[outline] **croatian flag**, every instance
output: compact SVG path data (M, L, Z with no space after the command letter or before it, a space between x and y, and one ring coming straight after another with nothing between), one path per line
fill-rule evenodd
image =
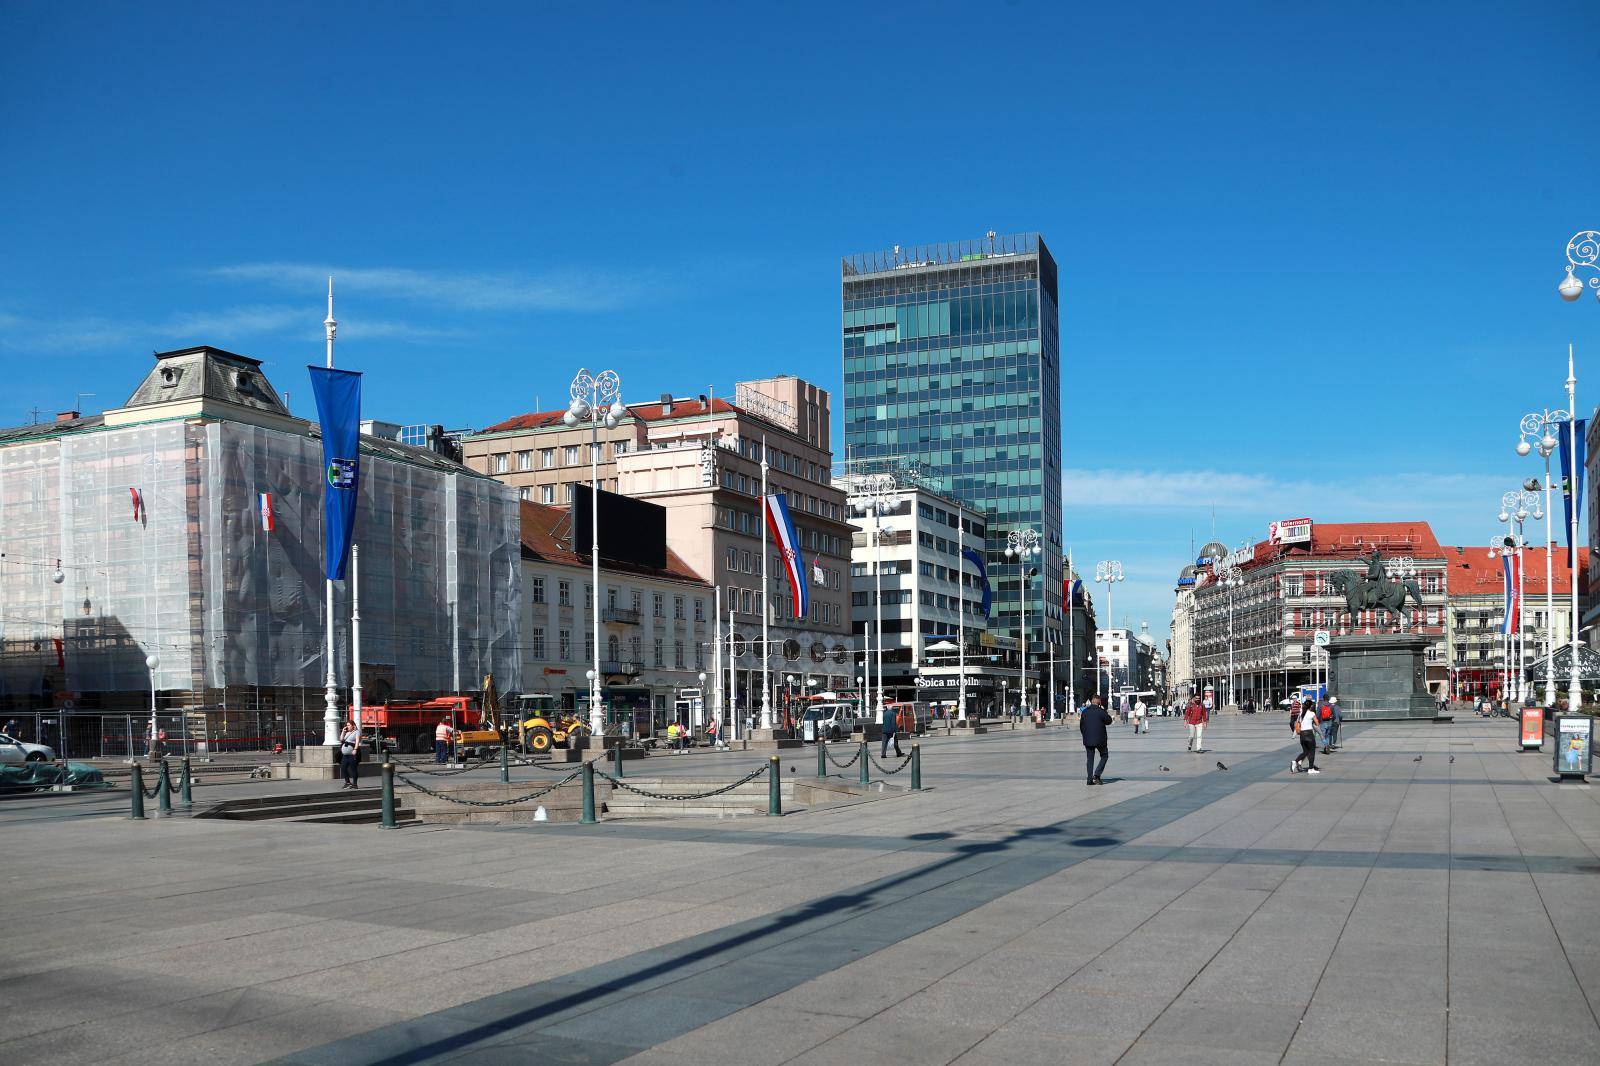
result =
M1516 555L1510 551L1501 555L1503 568L1504 586L1504 619L1502 627L1502 634L1510 634L1518 631L1520 623L1521 577Z
M133 520L137 523L142 521L143 517L143 505L142 496L139 490L135 487L130 487L129 490L131 496L132 506L132 514Z
M768 526L782 554L793 596L795 618L804 618L808 608L808 584L802 557L798 545L798 535L789 511L784 493L775 493L765 497L765 512Z
M262 531L271 532L275 527L275 515L271 493L258 493L258 502Z

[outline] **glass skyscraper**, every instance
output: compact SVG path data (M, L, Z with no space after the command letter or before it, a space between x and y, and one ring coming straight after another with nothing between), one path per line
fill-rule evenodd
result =
M1056 264L1039 235L994 236L982 239L850 256L842 263L842 319L846 461L850 472L917 470L927 481L987 515L986 545L995 601L989 630L1019 636L1021 588L1017 564L1004 558L1009 530L1037 529L1045 547L1027 594L1030 660L1041 663L1047 655L1043 634L1060 643L1062 551L1057 279ZM1064 649L1057 649L1057 677L1065 676Z

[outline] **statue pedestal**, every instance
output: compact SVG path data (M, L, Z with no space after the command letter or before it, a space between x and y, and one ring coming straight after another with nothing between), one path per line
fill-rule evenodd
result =
M1337 698L1344 721L1415 719L1434 719L1438 713L1436 701L1427 688L1425 654L1433 638L1411 633L1360 633L1335 636L1329 644L1329 693Z

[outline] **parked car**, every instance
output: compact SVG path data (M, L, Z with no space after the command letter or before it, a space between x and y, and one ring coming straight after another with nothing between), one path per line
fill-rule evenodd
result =
M854 708L850 705L839 703L818 705L807 708L801 721L801 740L823 739L828 740L838 740L846 737L855 730L857 720Z
M28 762L43 762L56 760L56 752L47 746L23 742L4 734L0 734L0 765L21 765Z

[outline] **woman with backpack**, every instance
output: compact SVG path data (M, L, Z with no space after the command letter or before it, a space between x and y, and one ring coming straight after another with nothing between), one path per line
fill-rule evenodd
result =
M1314 700L1306 699L1292 721L1293 727L1301 745L1301 754L1291 761L1291 773L1299 772L1302 761L1307 763L1306 773L1321 774L1315 764L1318 736L1318 719Z

